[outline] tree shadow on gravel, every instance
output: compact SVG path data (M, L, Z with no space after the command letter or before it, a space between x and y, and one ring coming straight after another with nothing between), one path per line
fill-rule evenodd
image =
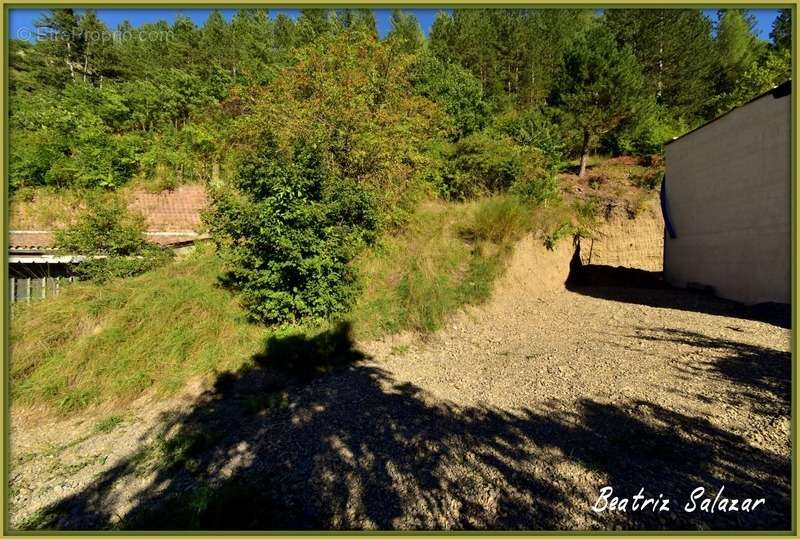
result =
M717 337L712 337L696 332L678 329L654 331L650 328L638 328L636 338L654 341L666 341L689 346L705 351L712 350L717 352L716 356L707 361L681 366L683 373L691 377L716 377L731 381L735 384L736 390L729 395L730 404L737 405L746 404L763 416L789 417L791 405L790 401L791 387L791 353L770 348Z
M676 288L669 285L663 280L663 273L632 268L602 265L573 263L570 267L570 273L565 286L571 291L596 298L655 307L683 310L764 322L787 329L791 326L791 305L776 303L765 303L754 305L746 305L716 297L709 292Z
M699 529L785 529L789 527L789 459L763 451L700 418L688 416L650 402L553 401L536 408L513 412L486 406L464 407L437 399L412 384L399 382L352 347L347 326L312 338L293 337L271 340L254 367L223 377L186 412L163 417L159 441L103 473L90 487L51 506L29 522L27 528L216 529L559 529L572 528ZM766 503L753 513L686 513L682 509L693 489L702 485L713 494L722 486L734 497L766 497ZM612 485L616 495L632 496L640 491L657 497L660 492L672 499L671 512L593 513L590 508L603 485Z

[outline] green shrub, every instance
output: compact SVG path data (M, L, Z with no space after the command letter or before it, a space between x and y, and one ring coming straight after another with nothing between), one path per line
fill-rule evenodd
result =
M514 196L503 195L482 200L475 209L472 220L461 229L462 235L471 241L486 241L499 245L503 245L520 239L524 233L529 230L531 222L531 209Z
M64 253L86 256L86 259L78 264L75 271L83 279L105 281L119 277L130 277L144 272L165 262L171 254L146 240L144 234L144 222L142 216L130 214L123 201L116 197L95 195L89 197L88 208L75 224L56 233L56 247Z
M422 54L413 65L410 76L416 93L428 98L441 107L447 115L446 120L453 138L461 138L484 128L488 117L489 109L483 97L483 92L480 81L467 70L455 63L443 61L430 54Z
M263 136L257 149L244 156L234 181L235 190L221 190L213 194L212 208L206 221L229 269L229 283L240 291L243 303L253 319L267 323L288 323L304 319L320 319L348 310L358 291L356 276L349 263L365 243L373 238L379 223L374 197L363 187L351 179L338 176L328 164L328 149L319 138L298 140L289 151L280 149L274 138L268 133Z
M448 198L457 200L471 198L485 194L500 192L507 190L523 172L523 162L520 150L511 140L504 137L494 138L485 133L475 133L457 142L444 183L444 195Z
M553 250L556 245L562 240L568 237L575 236L577 232L577 230L575 226L569 223L562 223L557 227L544 233L543 240L544 246L549 250Z
M422 145L421 154L424 160L423 165L420 169L420 177L423 181L423 184L433 191L431 194L437 193L446 196L448 192L451 171L451 162L455 152L455 144L443 138L433 137Z
M537 148L528 147L523 156L523 166L522 173L515 181L509 191L530 206L539 206L558 199L558 189L557 172L549 163L549 159Z
M609 134L603 144L606 150L614 154L627 154L648 155L662 153L663 145L674 137L683 134L689 130L689 126L683 119L674 117L661 107L654 107L646 113L627 123L617 130Z
M655 170L647 170L640 174L634 174L630 176L630 180L633 185L644 189L653 190L659 188L664 177L664 169L657 169Z
M566 152L567 148L564 138L562 126L554 122L550 116L537 109L532 109L522 112L512 108L508 113L498 115L493 126L495 130L508 136L518 144L524 146L532 147L542 155L544 167L552 173L556 173L563 169L567 162Z
M551 174L545 174L532 177L524 177L515 182L510 189L510 193L529 203L531 206L538 206L546 203L551 200L555 200L558 196L558 188L556 176Z

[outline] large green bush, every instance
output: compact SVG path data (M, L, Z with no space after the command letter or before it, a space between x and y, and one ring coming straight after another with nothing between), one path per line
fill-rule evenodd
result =
M222 189L214 193L212 209L207 216L207 223L227 266L229 282L239 291L243 302L253 319L267 323L289 323L303 319L321 319L348 310L358 291L356 276L349 263L365 244L373 238L379 223L375 199L367 189L352 179L340 176L328 161L329 149L320 137L298 140L289 150L281 149L273 136L266 132L255 150L243 158L234 181L234 189Z
M672 117L663 106L653 106L638 117L626 123L616 130L610 133L603 141L604 150L614 154L627 154L650 155L663 152L663 145L674 137L687 132L691 127L681 118Z
M241 299L254 319L268 323L290 323L302 320L325 318L348 310L357 293L357 278L349 263L380 228L398 225L413 210L431 161L422 148L424 142L436 137L441 115L432 101L412 93L408 75L413 56L395 54L391 47L360 31L346 31L337 35L323 37L296 53L295 63L281 72L269 86L258 86L231 97L243 102L229 143L240 156L231 185L220 186L207 222L228 266L230 283L241 292Z
M445 119L453 138L463 137L480 130L485 126L490 111L484 98L481 84L469 71L457 64L441 60L430 54L422 54L412 67L411 78L415 92L430 99L441 107L447 115Z
M520 149L513 141L505 137L496 138L484 133L476 133L460 140L455 144L443 185L444 195L451 199L466 199L489 193L505 191L519 178L523 170L523 161Z

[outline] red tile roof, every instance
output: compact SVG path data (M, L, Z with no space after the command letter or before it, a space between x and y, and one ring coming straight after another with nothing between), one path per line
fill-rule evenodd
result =
M38 251L52 249L54 237L52 231L19 231L11 230L9 233L9 249L16 251Z
M207 205L207 198L204 187L195 185L188 185L160 193L134 192L129 203L129 209L143 214L146 225L146 235L149 240L163 246L176 245L189 242L205 237L202 233L201 211ZM53 249L54 235L53 230L10 230L9 235L9 247L11 251L41 251Z
M138 211L144 215L147 225L147 230L152 232L197 231L201 228L201 218L200 214L207 202L207 197L203 187L194 185L179 186L173 190L158 193L140 192L134 193L128 207L133 211Z

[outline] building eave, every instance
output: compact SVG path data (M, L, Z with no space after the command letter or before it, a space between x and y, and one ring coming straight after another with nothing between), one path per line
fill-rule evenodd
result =
M689 131L680 136L672 138L664 143L665 146L682 139L695 132L721 119L735 111L744 107L766 96L771 95L775 98L783 97L791 93L791 80L787 80L768 91L755 97L743 104L735 107L728 111Z

